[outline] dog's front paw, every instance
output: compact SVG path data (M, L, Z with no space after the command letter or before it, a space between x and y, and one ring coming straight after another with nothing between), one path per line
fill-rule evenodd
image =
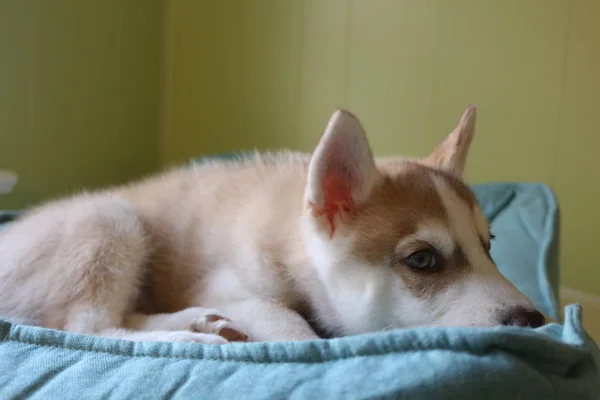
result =
M205 310L207 311L192 323L191 330L194 332L198 332L218 335L226 339L231 342L245 342L249 341L249 337L240 326L236 324L216 310Z

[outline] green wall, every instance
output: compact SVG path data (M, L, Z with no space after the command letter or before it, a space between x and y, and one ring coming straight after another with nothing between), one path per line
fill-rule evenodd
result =
M158 166L160 78L163 35L163 2L159 0L0 0L0 168L11 168L19 173L20 181L11 195L0 197L0 208L16 208L78 189L122 182L149 172Z
M234 149L291 147L311 151L335 106L348 107L363 119L376 154L425 154L451 129L465 106L473 102L480 106L479 133L474 143L467 176L472 183L494 180L538 181L549 184L558 193L563 215L562 275L564 284L600 294L600 271L593 262L600 257L600 246L596 246L595 231L600 222L600 163L596 154L600 139L596 132L600 122L600 2L593 0L509 0L491 3L478 0L233 0L211 1L183 0L0 0L0 168L15 169L22 177L13 194L0 197L0 208L20 207L81 188L121 183L152 171L157 168L203 154Z
M285 146L311 151L335 105L348 107L364 121L376 154L426 154L454 125L463 109L472 102L480 106L479 129L466 175L471 182L498 180L533 181L548 183L558 194L563 210L562 283L600 294L600 269L595 265L600 256L595 233L600 223L600 162L598 158L600 111L600 2L592 0L509 0L498 2L475 0L293 0L214 1L174 0L167 2L167 37L166 100L161 159L165 165L202 154L239 148L273 148Z

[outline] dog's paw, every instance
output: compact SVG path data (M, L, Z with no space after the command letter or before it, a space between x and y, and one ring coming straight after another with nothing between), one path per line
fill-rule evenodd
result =
M188 331L175 331L167 333L164 337L159 338L160 341L175 342L190 342L204 344L216 344L220 345L230 343L227 339L222 336L214 334L207 333L203 333Z
M231 342L245 342L249 341L249 337L240 326L233 322L228 318L216 310L206 309L206 311L193 322L191 326L191 331L200 333L217 335Z

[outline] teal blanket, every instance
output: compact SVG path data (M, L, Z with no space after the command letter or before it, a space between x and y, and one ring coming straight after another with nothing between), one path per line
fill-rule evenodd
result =
M67 399L324 399L388 398L401 399L600 399L598 368L592 352L597 350L581 329L579 307L572 306L567 309L564 326L553 324L534 331L517 328L472 329L466 328L445 329L435 328L403 330L336 339L293 343L202 345L187 343L137 343L78 335L0 322L0 398Z
M553 324L534 330L511 327L468 329L419 328L302 343L232 344L221 346L178 343L139 343L74 334L14 324L0 320L0 399L26 398L37 399L161 399L165 398L186 399L293 399L362 398L435 399L600 399L600 379L598 373L598 348L581 328L581 309L575 305L567 308L563 325ZM545 313L558 320L558 208L552 192L545 185L498 183L477 185L473 188L496 237L492 249L492 256L503 273Z

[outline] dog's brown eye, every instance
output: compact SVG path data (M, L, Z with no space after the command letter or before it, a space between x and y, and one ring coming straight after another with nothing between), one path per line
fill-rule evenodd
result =
M434 267L436 264L436 260L435 255L432 249L425 249L416 252L410 255L405 259L405 263L410 267L416 269L426 269Z

